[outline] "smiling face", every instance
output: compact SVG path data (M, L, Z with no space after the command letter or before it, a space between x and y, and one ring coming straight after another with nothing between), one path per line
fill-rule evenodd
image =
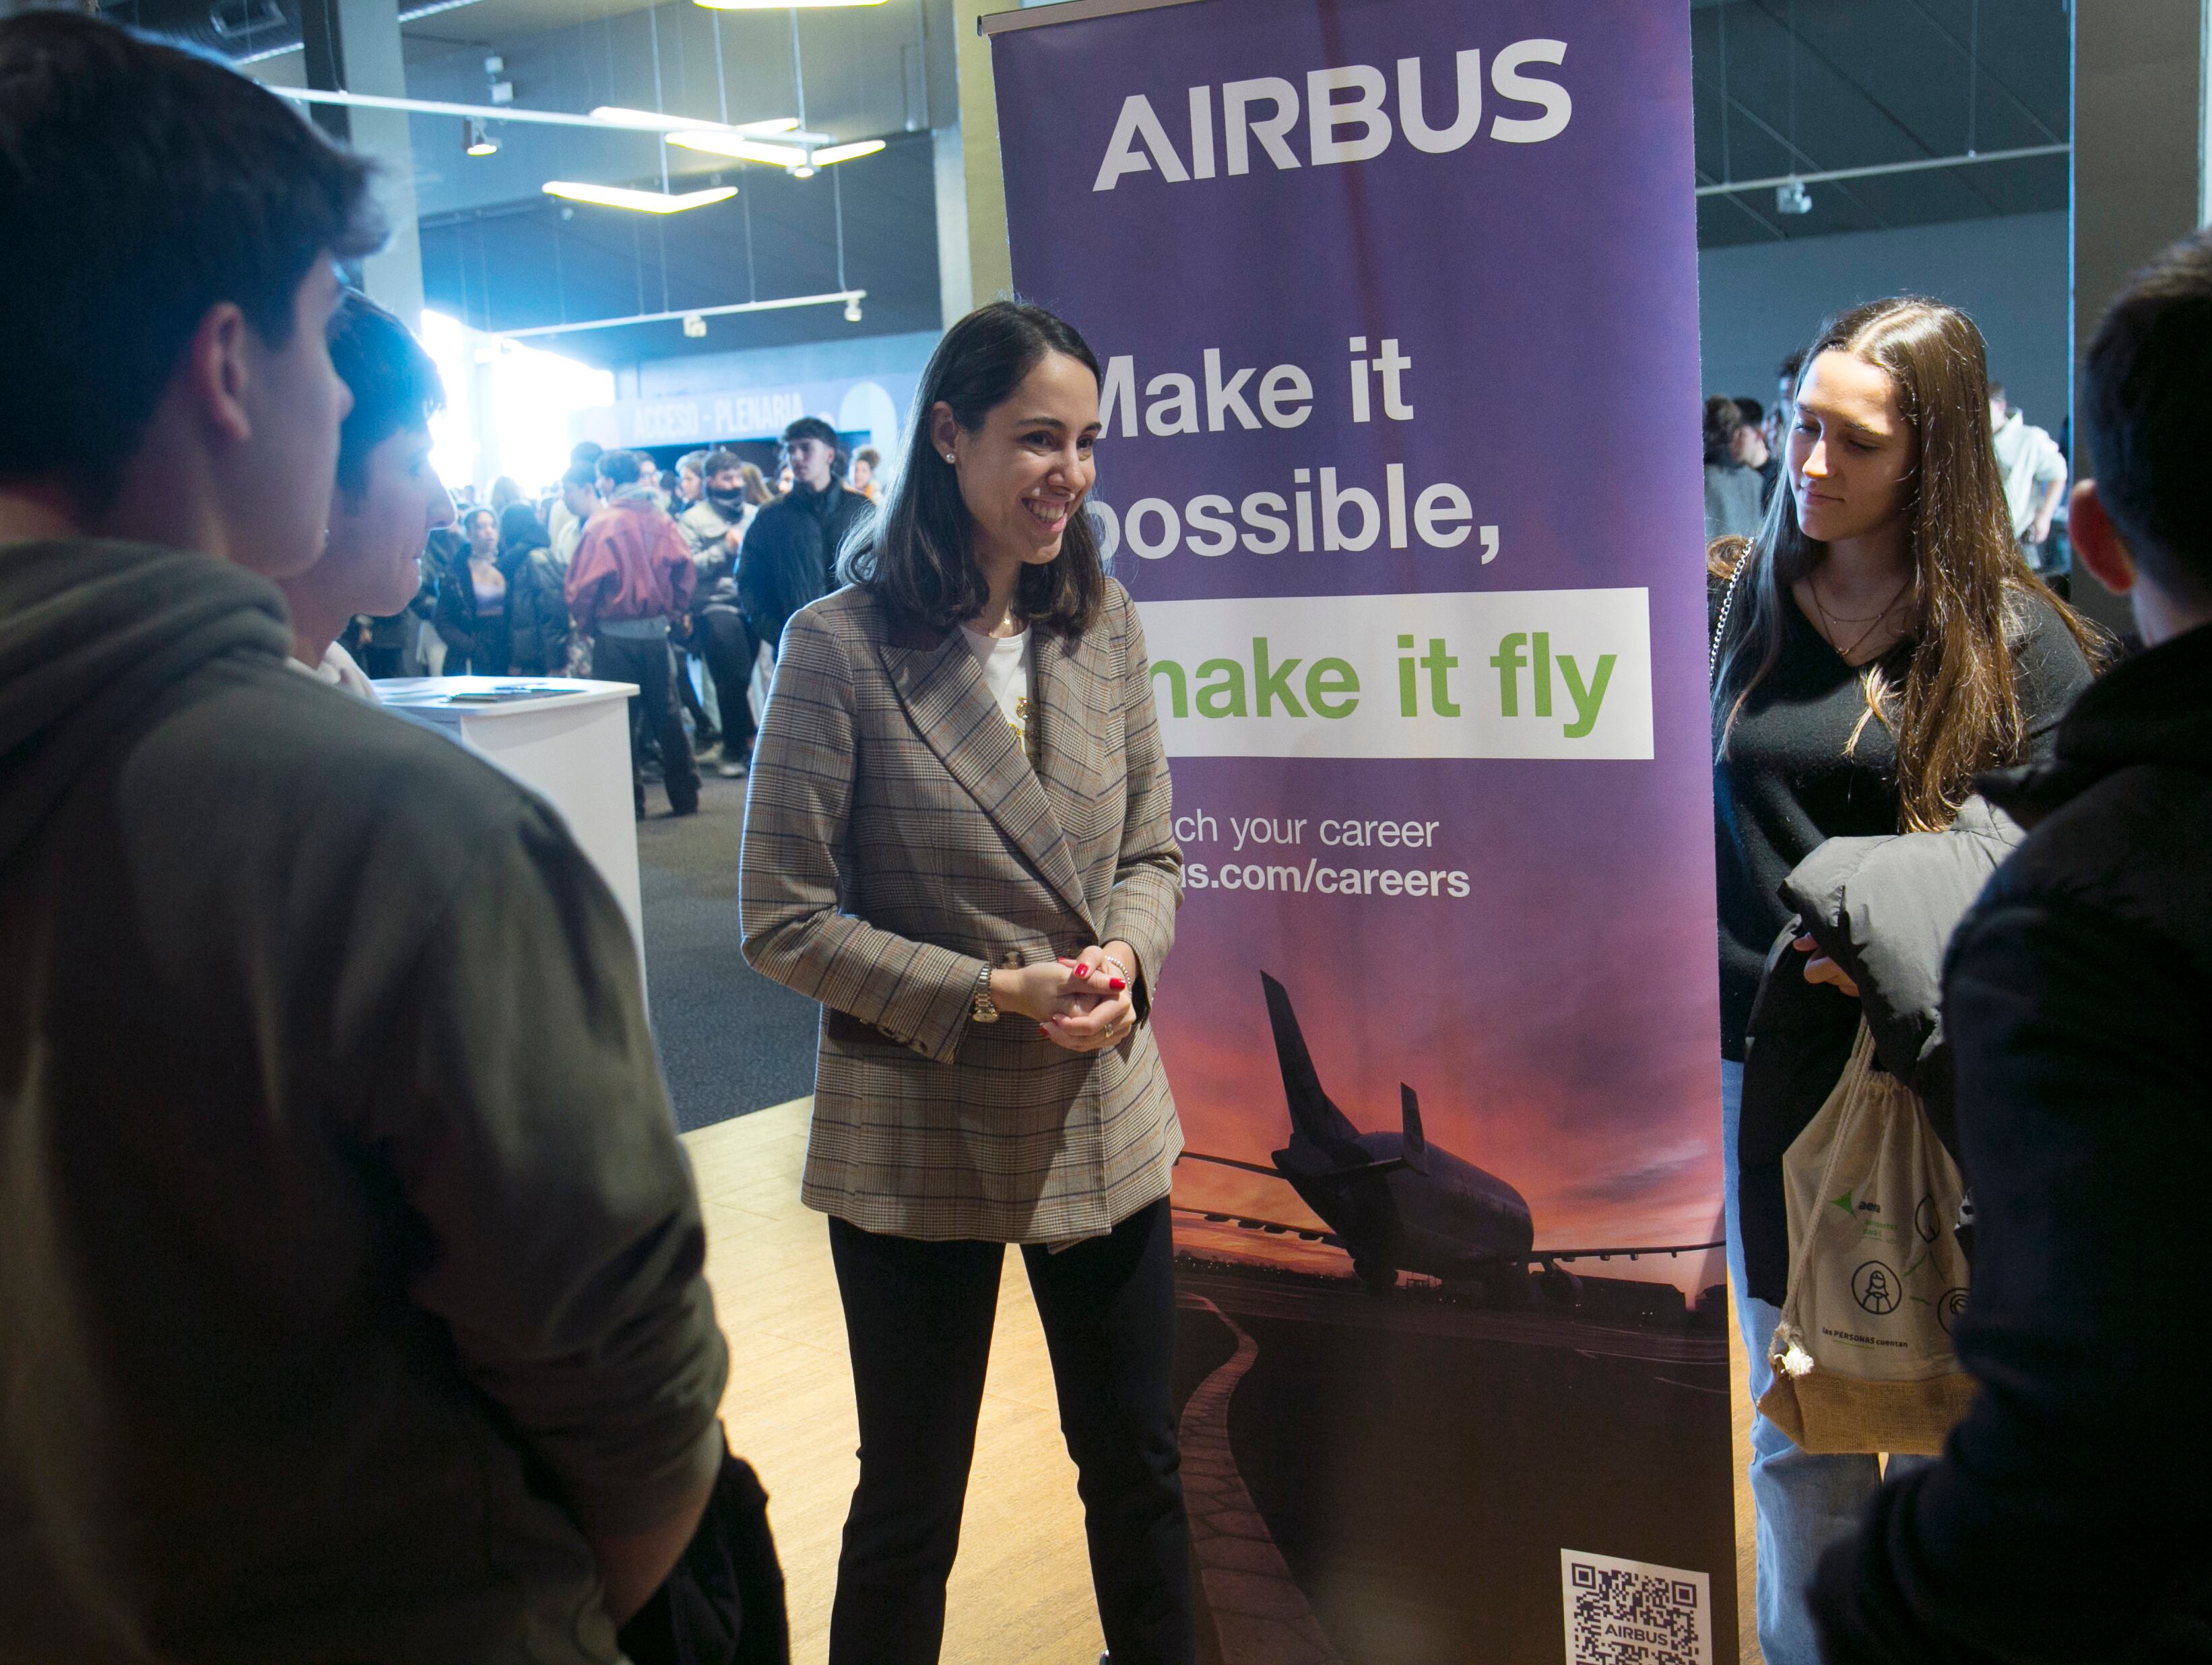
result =
M1909 511L1917 467L1917 443L1899 405L1896 386L1887 372L1840 350L1830 349L1815 357L1798 389L1789 446L1789 476L1800 526L1808 539L1832 544L1879 533L1901 520Z
M978 558L1014 558L1024 564L1046 565L1058 556L1064 533L1096 478L1093 447L1099 430L1097 380L1086 365L1065 354L1048 353L975 431L962 430L949 404L940 402L932 410L932 430L939 455L953 453L960 491L971 520Z

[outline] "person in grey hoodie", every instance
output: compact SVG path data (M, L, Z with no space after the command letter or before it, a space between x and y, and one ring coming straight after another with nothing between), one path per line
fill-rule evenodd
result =
M689 1541L726 1455L715 1419L727 1362L704 1279L701 1212L655 1066L630 934L611 895L550 809L459 747L307 682L285 664L295 637L278 589L321 553L348 398L325 341L341 295L333 265L376 246L364 163L329 146L289 105L228 69L70 11L0 18L0 1655L81 1665L256 1660L615 1664L618 1624L644 1605Z

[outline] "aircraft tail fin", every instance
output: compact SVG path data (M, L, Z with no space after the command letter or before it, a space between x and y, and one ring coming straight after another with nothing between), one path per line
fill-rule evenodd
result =
M1261 978L1294 1133L1333 1156L1365 1160L1356 1146L1357 1131L1323 1091L1293 1008L1283 985L1263 971Z
M1402 1150L1407 1166L1417 1173L1425 1172L1427 1148L1416 1091L1410 1086L1401 1082Z

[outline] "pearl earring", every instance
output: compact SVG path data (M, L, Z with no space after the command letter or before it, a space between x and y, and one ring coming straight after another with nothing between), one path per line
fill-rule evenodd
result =
M948 465L955 464L955 458L954 453L949 452L945 454L945 459Z

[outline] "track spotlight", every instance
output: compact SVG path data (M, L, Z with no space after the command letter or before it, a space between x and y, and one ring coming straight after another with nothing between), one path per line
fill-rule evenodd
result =
M846 321L852 323L861 322L863 314L860 302L857 295L848 299L843 315Z
M474 118L465 120L464 137L465 153L471 157L483 157L496 154L500 148L498 142L490 136L483 122Z
M1812 207L1812 200L1802 181L1793 179L1777 188L1776 206L1778 212L1789 215L1802 215L1809 212Z

